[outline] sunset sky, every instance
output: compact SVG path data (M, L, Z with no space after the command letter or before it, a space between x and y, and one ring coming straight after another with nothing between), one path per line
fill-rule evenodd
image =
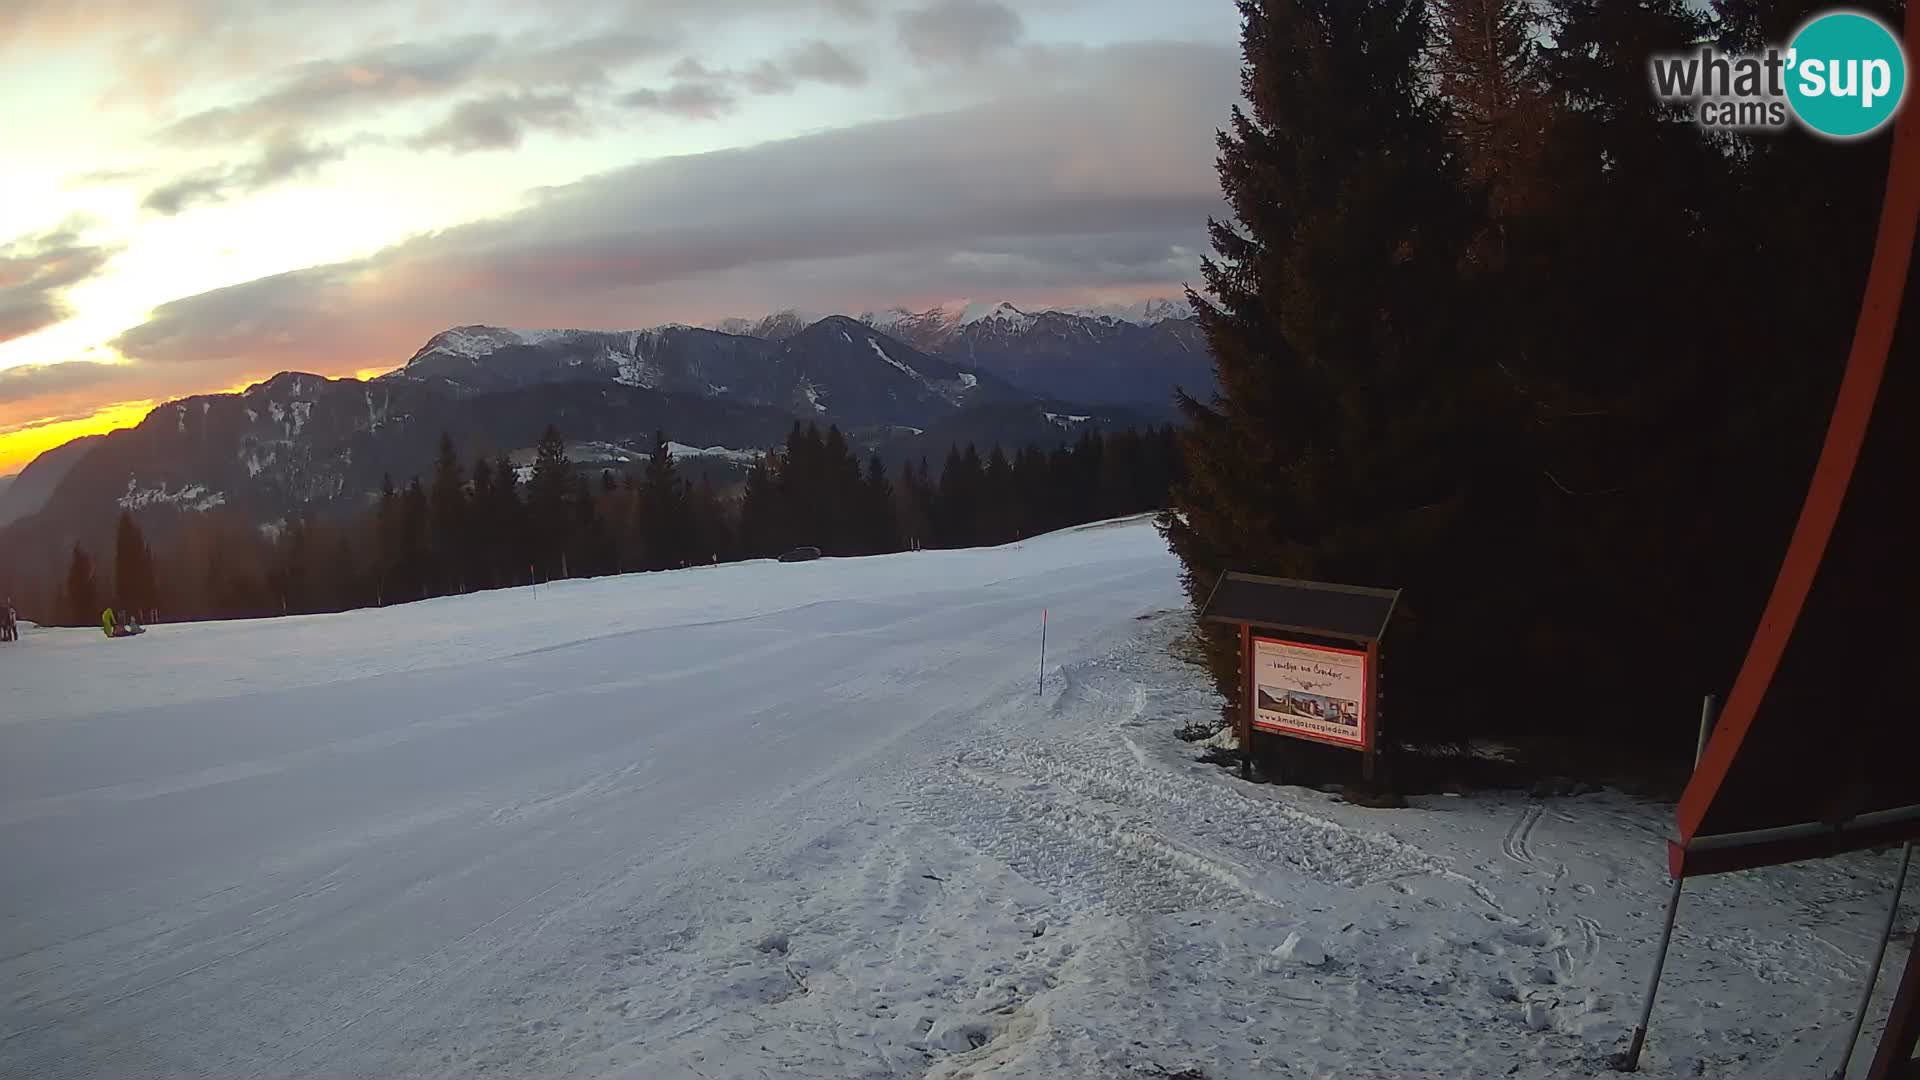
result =
M46 0L0 2L0 123L10 142L0 181L0 475L16 471L40 451L81 434L134 423L158 400L241 387L284 369L363 376L398 367L434 331L458 324L627 328L781 310L857 311L973 299L1102 304L1170 294L1195 277L1207 216L1219 209L1212 140L1237 92L1236 16L1230 0Z

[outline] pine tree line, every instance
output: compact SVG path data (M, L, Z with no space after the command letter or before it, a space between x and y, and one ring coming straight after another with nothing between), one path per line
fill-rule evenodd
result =
M1817 5L1783 0L1242 0L1245 107L1231 110L1217 165L1232 219L1212 222L1204 295L1191 295L1217 365L1221 396L1184 402L1186 475L1161 521L1197 605L1227 569L1405 589L1390 653L1389 738L1430 744L1490 733L1600 734L1691 747L1701 693L1725 691L1750 637L1800 504L1844 363L1886 176L1887 138L1836 148L1800 132L1707 132L1651 94L1648 56L1710 42L1742 50L1782 41ZM1230 704L1239 694L1238 654L1229 635L1205 632L1210 669Z
M398 486L387 476L367 513L342 519L294 518L264 533L222 513L199 515L157 559L130 513L120 516L110 582L80 545L73 548L67 579L50 605L68 625L96 625L104 606L160 611L164 620L249 617L341 611L555 580L687 567L777 555L807 545L833 557L996 544L1087 521L1162 508L1180 466L1175 429L1083 434L1075 443L1046 450L1030 445L1010 456L996 444L983 459L976 446L954 447L936 472L925 460L902 467L896 484L879 455L860 456L838 429L796 424L781 447L757 460L738 490L720 492L709 479L690 481L673 457L664 431L638 471L601 470L596 481L569 459L561 432L549 425L524 471L505 456L463 464L452 438L444 433L429 473Z

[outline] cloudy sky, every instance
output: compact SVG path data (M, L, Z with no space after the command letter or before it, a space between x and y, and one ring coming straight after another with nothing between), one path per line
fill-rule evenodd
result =
M436 330L459 324L628 328L782 310L851 311L975 299L1034 304L1123 302L1170 293L1195 276L1206 216L1218 209L1211 141L1237 91L1236 18L1231 0L7 0L0 4L0 124L10 143L0 179L0 475L72 436L134 422L158 400L240 387L284 369L345 376L395 368Z

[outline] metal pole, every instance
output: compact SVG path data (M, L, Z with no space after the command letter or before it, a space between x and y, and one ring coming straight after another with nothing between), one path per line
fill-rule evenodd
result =
M1699 735L1696 752L1695 765L1697 766L1717 722L1718 704L1717 696L1713 694L1706 694L1703 699L1701 714Z
M1043 693L1044 689L1045 654L1047 623L1047 610L1043 608L1042 633L1040 648L1040 654L1038 692Z
M1644 998L1639 1021L1633 1032L1630 1047L1611 1062L1616 1071L1631 1072L1637 1071L1639 1057L1647 1034L1654 1002L1676 919L1684 878L1676 877L1673 882L1665 916L1664 928Z
M1869 1006L1896 918L1913 848L1913 841L1907 841L1903 847L1885 922L1874 955L1839 1066L1833 1074L1834 1080L1843 1080Z
M1240 640L1242 704L1237 722L1239 732L1241 776L1243 780L1252 780L1251 755L1251 743L1253 732L1252 720L1256 706L1256 685L1252 668L1253 656L1250 626L1243 624L1239 628Z

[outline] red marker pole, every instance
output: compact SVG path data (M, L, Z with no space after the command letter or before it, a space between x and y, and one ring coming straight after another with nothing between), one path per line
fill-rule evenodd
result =
M1045 652L1047 621L1047 610L1043 608L1042 633L1040 652L1039 679L1039 692L1044 693Z

